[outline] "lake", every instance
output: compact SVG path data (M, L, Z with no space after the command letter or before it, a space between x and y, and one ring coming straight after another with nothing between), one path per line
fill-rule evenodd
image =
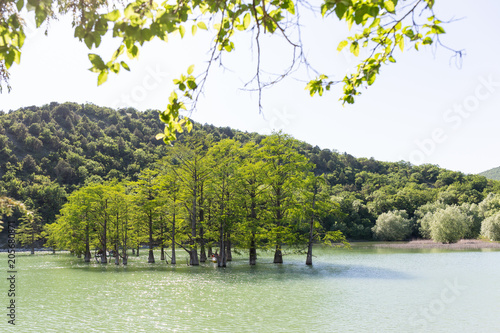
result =
M316 247L313 267L305 267L305 255L285 255L283 265L272 264L272 252L260 253L257 266L251 268L247 263L247 255L234 255L235 260L222 270L212 263L203 264L199 267L187 267L184 252L179 256L176 268L164 263L147 264L147 251L141 251L141 257L131 257L127 266L88 264L67 253L58 254L42 253L32 256L27 253L16 253L16 329L7 323L8 290L7 253L0 253L0 266L4 266L0 287L3 312L0 327L0 332L402 332L500 332L500 250L459 251L433 250L410 250L383 248L365 248L358 245L349 250Z

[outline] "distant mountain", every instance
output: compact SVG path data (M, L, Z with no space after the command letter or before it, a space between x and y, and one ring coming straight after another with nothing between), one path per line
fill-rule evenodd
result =
M500 167L497 167L480 173L477 175L480 175L492 180L500 180Z

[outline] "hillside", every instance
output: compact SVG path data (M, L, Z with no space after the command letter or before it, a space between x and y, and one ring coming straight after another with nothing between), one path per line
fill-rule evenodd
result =
M500 180L500 167L497 167L480 173L477 175L480 175L492 180Z
M32 106L7 113L0 113L0 193L25 202L39 209L45 223L52 223L69 194L89 181L135 179L140 171L155 163L171 149L154 136L161 131L163 126L156 111L139 112L133 109L114 110L89 104L81 105L73 103L52 103L39 107ZM406 162L391 163L378 161L320 148L303 142L297 142L297 150L315 164L314 173L325 175L330 193L340 205L338 212L328 217L327 225L332 229L340 230L350 238L361 239L372 239L371 229L379 215L390 210L404 210L412 217L417 209L424 204L438 200L448 204L479 203L489 192L499 192L499 182L488 180L484 177L446 170L434 165L413 166ZM231 138L240 142L255 141L258 145L265 136L209 125L195 124L194 132L203 131L216 142L224 138ZM179 136L181 142L191 133Z

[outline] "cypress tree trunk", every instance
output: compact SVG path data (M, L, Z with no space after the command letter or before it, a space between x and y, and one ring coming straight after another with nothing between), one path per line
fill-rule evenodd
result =
M171 260L171 264L174 264L175 266L176 262L175 243L175 212L174 210L172 221L172 249Z
M89 238L90 238L89 234L90 232L90 228L87 222L86 231L85 250L84 262L89 262L91 261L90 244Z
M228 261L232 261L232 257L231 246L230 232L227 232L226 239L226 260Z
M117 244L115 247L114 255L115 257L115 265L119 265L119 249Z
M220 233L219 250L219 254L217 257L217 263L218 267L226 267L225 245L224 234L224 226L222 222L220 224Z
M278 232L276 246L275 254L273 263L279 263L279 264L283 263L282 253L281 248L281 235L279 230ZM277 227L279 228L281 225L282 216L281 211L281 201L279 198L280 193L278 190L278 198L276 204L277 209L278 207L276 219L277 221Z
M161 255L160 260L163 261L165 260L164 246L163 237L163 223L160 227L160 234L161 250Z
M149 248L148 263L155 263L155 261L153 251L153 231L152 216L152 212L150 209L149 216Z
M250 245L250 249L249 264L252 265L256 265L256 261L257 257L255 239L255 232L252 232Z
M105 201L104 220L104 234L102 243L103 245L103 252L101 258L101 263L103 264L107 264L108 260L107 262L107 212L106 214L107 208L107 198Z
M207 256L205 252L205 242L203 236L204 238L204 230L202 226L200 228L200 262L206 262Z
M306 265L312 265L312 250L313 244L314 230L314 226L315 212L314 214L317 189L315 187L314 189L312 201L312 212L310 222L309 234L308 249L306 259Z
M275 251L274 259L273 263L279 263L279 264L283 263L282 253L281 249L281 245L277 243Z
M309 235L308 248L306 260L306 265L312 265L312 256L313 238L314 218L314 212L313 214L310 221L310 226ZM314 204L313 202L313 206L314 208Z

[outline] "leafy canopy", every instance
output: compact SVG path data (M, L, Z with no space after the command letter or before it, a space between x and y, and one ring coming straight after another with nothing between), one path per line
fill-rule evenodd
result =
M174 83L177 87L170 95L166 109L160 112L160 118L165 124L165 131L156 137L168 142L176 139L176 133L192 129L192 123L179 113L190 105L190 110L195 108L213 62L221 59L221 54L232 52L236 47L237 36L246 31L252 32L257 57L255 75L251 82L259 93L259 108L262 108L261 93L264 87L277 83L303 65L319 74L307 83L306 88L312 96L316 94L321 95L333 85L339 83L343 84L343 94L340 99L345 103L353 103L361 87L372 85L380 71L381 66L395 61L396 50L412 47L418 50L422 45L429 45L439 41L439 36L445 32L440 21L434 14L434 0L323 0L319 6L300 1L280 0L245 1L241 0L177 0L161 2L140 0L133 1L93 0L78 1L74 0L6 0L0 2L0 91L3 83L8 86L9 69L15 63L20 63L22 49L26 35L23 23L28 15L34 12L37 29L59 15L72 14L74 35L92 51L88 56L91 66L90 70L97 74L97 85L103 84L111 73L119 74L120 69L131 70L125 59L139 58L140 49L145 43L158 39L167 42L171 34L178 33L183 38L189 29L194 36L199 29L208 30L214 35L207 67L195 77L193 64ZM349 28L356 26L355 33L339 44L338 51L346 47L354 56L359 56L362 48L367 49L367 56L361 60L354 71L338 81L331 80L329 75L313 68L306 57L300 37L301 26L299 11L300 6L321 15L325 18L345 22ZM261 78L262 70L260 64L261 49L260 40L264 34L280 35L293 47L293 56L288 67L266 83ZM115 51L104 59L93 50L100 48L106 34L120 41Z

